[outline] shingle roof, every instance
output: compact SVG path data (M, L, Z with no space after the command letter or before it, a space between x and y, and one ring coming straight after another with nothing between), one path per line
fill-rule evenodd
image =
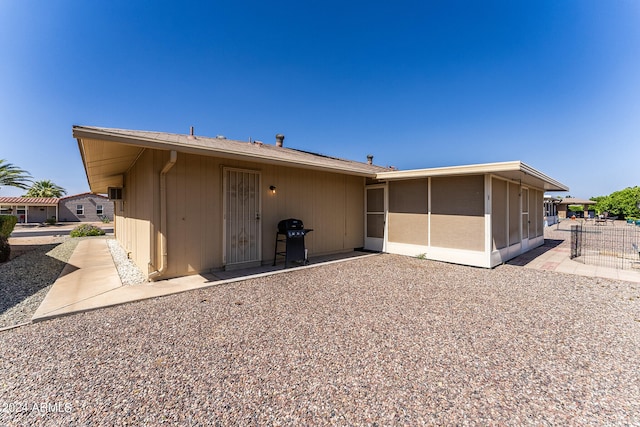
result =
M560 201L561 204L574 205L587 205L596 204L596 202L591 200L582 199L576 198L565 198Z
M99 194L95 194L90 192L86 192L84 193L76 194L63 197L58 200L64 200L68 199L73 198L88 196L99 197L97 198L107 199L108 201L108 197Z
M16 197L0 197L0 204L7 205L23 205L54 206L58 204L59 198L50 198Z
M95 127L73 126L73 136L79 140L83 138L108 140L135 145L175 150L183 152L194 152L213 155L220 154L239 157L259 162L283 163L298 167L327 169L348 173L373 176L379 172L388 171L388 168L324 155L285 147L278 147L274 145L256 142L240 141L216 137L193 136L160 132L143 131Z

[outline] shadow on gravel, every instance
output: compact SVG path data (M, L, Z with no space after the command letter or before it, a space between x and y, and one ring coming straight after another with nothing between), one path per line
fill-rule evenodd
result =
M62 243L53 243L40 245L25 252L7 262L0 264L0 328L29 320L44 296L41 291L53 284L67 263L56 257L55 249Z
M550 250L556 248L565 242L565 240L546 239L543 245L537 248L531 250L517 257L510 260L505 263L506 265L523 266L527 265L534 259Z

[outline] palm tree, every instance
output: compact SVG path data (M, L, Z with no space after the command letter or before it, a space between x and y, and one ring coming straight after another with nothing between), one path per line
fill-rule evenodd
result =
M28 191L25 197L50 197L57 198L61 197L66 194L66 190L49 180L43 180L39 181L36 181Z
M9 186L18 188L23 189L28 189L29 185L28 184L32 182L31 177L29 173L17 167L10 163L6 163L6 159L0 159L0 186Z

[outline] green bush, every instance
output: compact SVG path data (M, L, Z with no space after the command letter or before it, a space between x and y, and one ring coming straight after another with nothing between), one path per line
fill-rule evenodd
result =
M11 250L10 246L8 242L8 238L4 237L5 236L0 236L0 263L8 261L10 257Z
M71 231L70 236L73 237L99 236L105 235L105 231L99 227L89 224L83 224L76 227Z
M17 222L17 217L12 215L0 215L0 236L4 237L8 239L11 234L12 233Z
M55 225L56 223L57 222L55 217L52 217L45 220L45 223L49 225Z

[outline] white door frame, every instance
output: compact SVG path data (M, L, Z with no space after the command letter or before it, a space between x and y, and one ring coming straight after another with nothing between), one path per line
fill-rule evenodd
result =
M382 184L378 184L365 186L364 209L364 248L368 250L381 251L386 251L387 233L388 200L388 186L386 182ZM367 233L368 225L368 214L378 214L383 215L383 238L373 237L368 237ZM376 189L383 189L383 211L368 211L368 190L373 190Z
M261 265L262 259L262 229L261 225L262 209L262 197L261 172L256 170L245 169L229 167L223 167L223 186L222 190L223 196L223 228L222 249L223 263L226 269L242 268ZM228 198L228 176L230 172L248 173L257 175L257 187L255 191L256 194L257 212L247 214L254 218L246 217L244 222L257 221L255 228L257 250L255 259L250 259L228 264L227 242L228 238L228 225L227 210L229 201Z
M520 190L521 198L520 196L521 232L521 241L522 247L521 252L523 253L528 250L529 244L530 234L529 236L530 208L529 204L530 198L529 193L530 189L521 185ZM524 197L526 192L526 198Z

